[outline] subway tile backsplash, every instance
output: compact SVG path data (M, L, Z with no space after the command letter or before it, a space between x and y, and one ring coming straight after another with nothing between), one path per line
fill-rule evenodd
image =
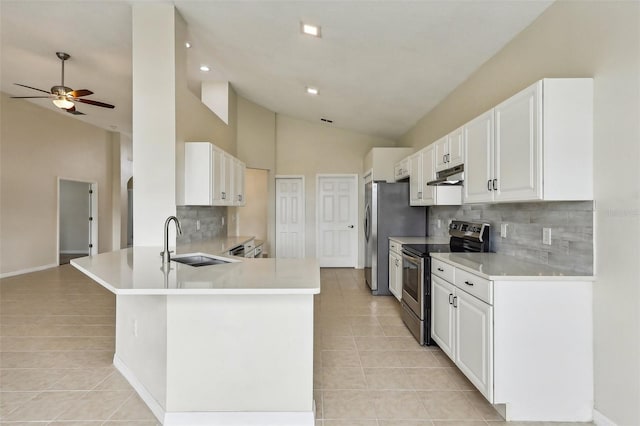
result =
M213 206L178 206L176 215L180 221L183 232L181 236L177 236L177 244L185 244L227 235L227 224L223 220L227 214L227 207ZM196 231L196 224L199 219L200 223L200 229Z
M581 201L577 202L556 202L472 205L454 206L434 206L429 208L428 236L448 236L447 226L450 219L487 222L491 225L491 251L512 256L535 263L547 264L568 271L589 274L593 274L593 201ZM542 236L543 228L551 228L551 245L544 245ZM506 239L500 236L500 228L505 222L508 226ZM439 219L442 226L437 227Z

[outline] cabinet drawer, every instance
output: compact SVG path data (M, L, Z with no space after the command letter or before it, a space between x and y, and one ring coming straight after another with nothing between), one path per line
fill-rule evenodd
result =
M436 275L451 283L455 282L454 281L454 272L455 268L453 266L436 259L431 259L431 273Z
M398 254L401 254L401 245L398 243L392 240L389 240L389 250Z
M465 291L491 305L493 304L493 286L492 282L488 280L460 269L457 269L455 273L455 280L454 282L457 287Z

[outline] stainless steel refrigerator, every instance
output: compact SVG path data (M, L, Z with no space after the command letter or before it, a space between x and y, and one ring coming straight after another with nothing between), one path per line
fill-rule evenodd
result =
M403 182L389 183L385 182L367 182L365 186L365 216L364 220L365 242L365 276L367 284L372 290L373 295L390 295L388 278L389 272L389 245L388 238L394 236L426 236L427 224L427 212L426 207L410 207L409 202L409 182Z

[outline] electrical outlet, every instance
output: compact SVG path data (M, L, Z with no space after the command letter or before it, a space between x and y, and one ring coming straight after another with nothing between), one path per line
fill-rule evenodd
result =
M200 220L196 220L196 231L199 231L200 229Z
M222 226L226 225L225 224L225 219L223 215L222 220Z
M442 225L442 221L441 219L437 219L437 228L440 229Z
M132 326L133 325L132 329L133 335L134 337L138 337L138 324L136 318L135 320L134 318Z
M507 223L502 223L501 226L500 235L502 238L506 238L507 237L507 233L508 225Z
M551 228L543 228L543 244L547 245L551 245L552 244L551 233Z

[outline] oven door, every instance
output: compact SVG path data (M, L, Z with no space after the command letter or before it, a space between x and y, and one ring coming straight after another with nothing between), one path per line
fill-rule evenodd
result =
M402 254L403 263L402 276L403 293L402 291L402 300L415 314L422 322L424 319L424 259L420 257L416 257L404 251Z

